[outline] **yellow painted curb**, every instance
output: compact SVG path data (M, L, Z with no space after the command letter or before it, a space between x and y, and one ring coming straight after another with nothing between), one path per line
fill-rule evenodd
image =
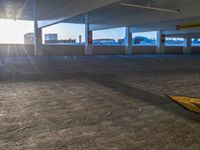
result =
M188 110L193 112L200 113L200 98L194 98L182 96L169 96L169 98L170 98L177 103Z

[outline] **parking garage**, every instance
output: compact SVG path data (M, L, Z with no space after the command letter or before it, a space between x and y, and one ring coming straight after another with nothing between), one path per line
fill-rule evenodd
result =
M34 21L34 44L0 44L0 150L28 150L87 149L190 149L198 150L200 146L200 119L199 115L200 83L199 58L200 46L192 44L193 39L200 39L199 10L200 2L196 0L189 1L185 0L170 1L158 0L154 1L138 0L96 0L92 1L86 0L54 0L24 0L12 1L0 0L1 19L25 20ZM85 40L84 44L62 45L43 44L42 32L48 27L61 23L84 24ZM94 32L123 26L125 36L123 45L94 45ZM143 32L152 32L156 33L156 43L152 45L133 45L133 34ZM183 38L183 44L176 46L168 46L165 41L170 38Z

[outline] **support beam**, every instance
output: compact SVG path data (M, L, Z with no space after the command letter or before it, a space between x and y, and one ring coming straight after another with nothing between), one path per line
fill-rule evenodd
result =
M183 53L186 54L190 54L191 53L192 41L191 37L186 37L188 38L184 38L184 42Z
M90 31L89 18L87 14L85 16L85 55L93 55L93 44L92 46L93 38L93 33L94 32Z
M127 55L131 55L132 53L132 34L130 30L130 26L127 26L126 29L126 34L125 41L125 45L126 47L125 52Z
M157 46L156 53L159 54L165 54L165 34L164 36L163 31L157 31Z

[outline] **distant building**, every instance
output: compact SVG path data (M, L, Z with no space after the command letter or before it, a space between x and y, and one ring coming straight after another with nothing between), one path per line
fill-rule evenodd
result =
M124 45L125 43L125 39L118 39L118 44L120 45Z
M155 39L151 39L147 37L139 36L136 37L132 39L134 40L132 41L134 45L155 45L156 44L156 40Z
M118 43L113 39L95 39L94 41L93 39L93 44L100 45L115 45Z
M49 44L56 43L54 42L58 40L58 35L56 34L45 34L45 44Z
M34 44L35 42L35 34L33 33L26 33L24 36L24 44Z
M166 38L166 42L165 43L166 45L177 46L183 46L184 42L184 39L182 38Z
M79 39L79 44L83 43L82 42L82 36L80 34Z
M68 39L58 40L58 35L56 34L45 34L45 44L60 45L75 44L76 43L76 39L72 39L70 38Z
M76 39L74 39L68 38L70 39L60 40L55 41L55 44L62 45L71 44L75 44L76 43Z

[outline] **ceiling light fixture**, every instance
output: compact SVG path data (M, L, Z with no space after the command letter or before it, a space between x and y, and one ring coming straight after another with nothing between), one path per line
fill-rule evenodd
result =
M168 9L155 7L151 7L150 5L146 6L142 5L139 5L127 3L121 3L121 5L131 7L140 8L145 9L149 9L153 10L162 11L174 13L178 13L181 11L179 9L175 10Z

